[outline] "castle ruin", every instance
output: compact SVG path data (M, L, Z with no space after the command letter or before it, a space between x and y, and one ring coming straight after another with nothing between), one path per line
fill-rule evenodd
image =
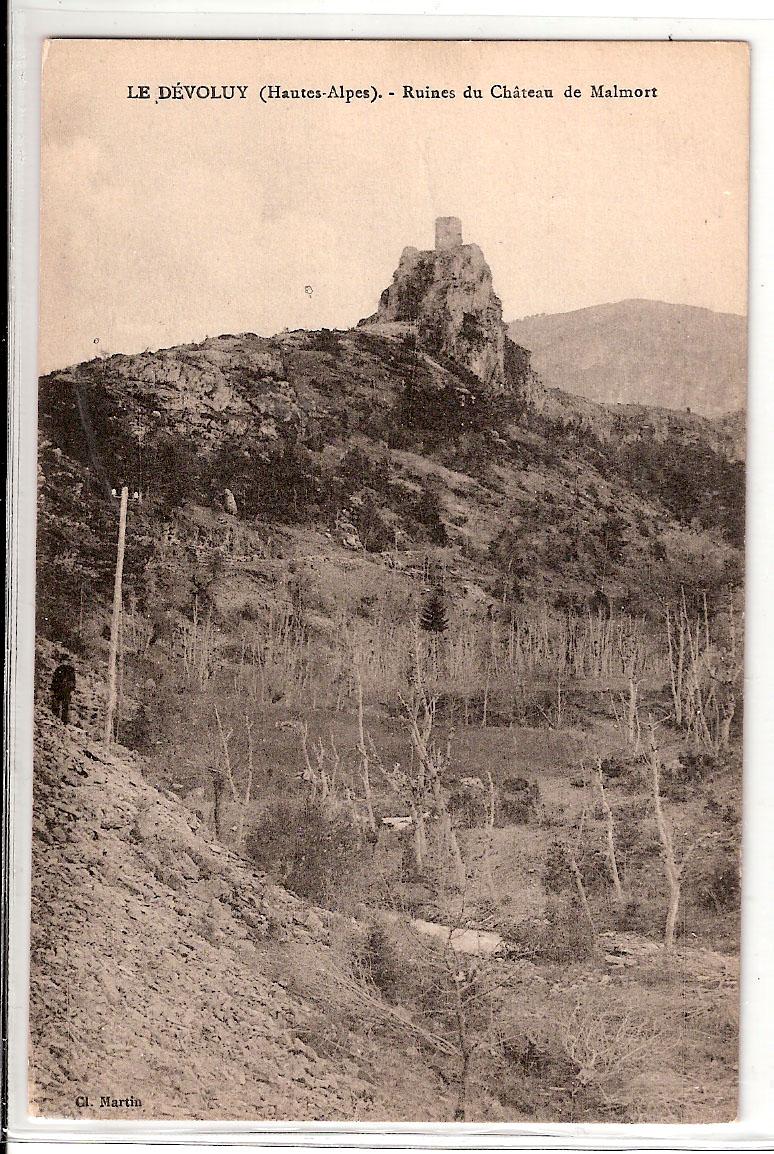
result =
M435 249L421 250L409 245L404 248L390 285L382 292L376 313L359 323L370 326L389 326L390 335L410 334L429 357L455 363L493 392L512 388L518 376L518 387L525 386L529 369L517 370L513 342L506 343L506 327L502 319L502 303L493 290L491 271L479 246L474 243L464 244L461 219L444 215L435 219Z
M451 249L463 245L461 220L456 217L438 217L435 222L435 247L436 251Z

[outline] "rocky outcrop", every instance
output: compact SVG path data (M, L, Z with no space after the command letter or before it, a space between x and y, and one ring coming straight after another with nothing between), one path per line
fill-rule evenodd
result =
M131 355L117 354L102 361L94 360L46 375L39 382L39 417L42 434L74 460L88 465L107 493L126 478L146 495L158 492L171 482L183 485L193 457L205 461L227 444L238 444L249 435L254 451L270 454L277 445L302 433L305 417L292 384L287 378L281 342L246 334L207 339L203 343Z
M687 446L705 446L709 450L730 461L744 461L744 413L713 420L694 412L651 406L602 404L560 389L543 388L539 410L547 420L564 429L581 435L592 434L601 442L625 445L640 443L663 444L669 440Z
M493 288L491 271L478 244L462 244L461 228L456 218L440 218L436 230L436 249L419 251L413 247L404 248L391 285L382 293L377 312L361 324L375 325L405 322L412 326L421 345L467 369L483 383L495 389L503 389L507 383L505 356L506 331L502 319L502 305Z

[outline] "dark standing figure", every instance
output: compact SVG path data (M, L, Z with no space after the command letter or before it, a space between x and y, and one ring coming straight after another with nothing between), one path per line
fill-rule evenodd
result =
M65 661L58 665L54 672L51 683L52 703L52 709L55 715L66 725L69 718L70 699L76 684L76 677L75 670L71 664Z
M226 786L227 782L225 773L219 769L212 769L213 804L213 816L214 832L217 839L223 840L226 834L225 823L224 803L226 799Z
M607 618L611 616L611 603L604 591L598 588L589 599L589 607L592 613L598 613Z

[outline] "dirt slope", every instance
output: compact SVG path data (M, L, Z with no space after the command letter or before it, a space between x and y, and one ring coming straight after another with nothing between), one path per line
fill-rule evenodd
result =
M243 860L209 840L194 817L171 795L156 791L143 780L140 763L119 746L111 756L82 732L41 716L37 732L33 867L31 963L31 1105L38 1114L106 1119L171 1117L336 1119L449 1118L445 1092L406 1036L372 1038L334 985L320 986L320 974L337 966L336 950L352 923L306 905L253 872ZM101 1097L130 1100L130 1105L100 1106ZM315 967L316 983L304 972L305 958ZM76 1106L77 1095L88 1097L89 1106ZM362 1029L357 1038L348 1033L349 1024ZM323 996L317 1006L309 992Z

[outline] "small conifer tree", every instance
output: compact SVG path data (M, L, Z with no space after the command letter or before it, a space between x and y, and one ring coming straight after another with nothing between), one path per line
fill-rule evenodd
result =
M448 619L442 591L435 588L423 606L420 615L420 627L427 632L438 634L445 632L448 626Z

